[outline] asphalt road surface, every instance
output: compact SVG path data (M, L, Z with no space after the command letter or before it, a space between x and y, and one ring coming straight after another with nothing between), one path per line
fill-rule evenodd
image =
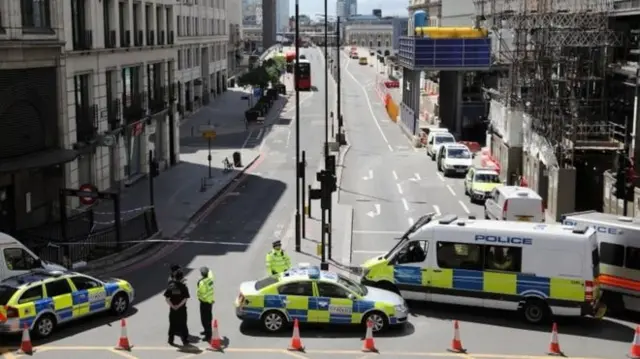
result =
M274 238L282 238L291 247L291 220L294 207L294 136L292 124L276 125L263 135L263 156L241 181L207 211L199 223L191 226L183 237L187 242L141 260L134 265L112 274L132 281L137 297L134 309L128 318L128 333L134 347L131 353L112 350L120 334L119 323L108 316L62 330L59 336L41 346L34 356L53 359L84 358L196 358L217 355L201 351L207 344L199 343L186 352L166 345L167 307L162 296L170 264L177 263L190 269L187 280L194 296L200 266L209 266L216 273L216 299L214 313L229 349L224 355L230 358L332 358L343 359L418 357L443 358L454 356L470 358L519 359L544 358L549 345L550 328L526 326L517 319L500 312L435 305L414 305L408 326L376 337L376 344L382 354L371 355L362 353L362 332L358 330L303 327L301 332L306 353L286 352L290 334L268 335L239 322L234 313L233 305L239 282L264 276L264 256ZM397 125L389 120L374 90L375 72L370 66L361 66L345 57L343 74L344 116L352 147L348 153L343 174L341 201L355 207L353 246L353 260L357 263L389 249L403 230L422 214L429 212L452 213L460 215L481 214L482 208L471 204L464 195L460 179L441 178L436 172L434 164L423 152L414 150ZM584 318L559 321L561 349L570 357L591 358L623 357L628 351L633 335L633 324L611 320L596 321ZM312 64L313 84L319 91L301 95L301 144L308 152L308 175L314 172L320 162L323 137L324 86L322 57L317 49L304 49ZM468 355L447 353L453 335L452 320L460 320L461 341L468 350ZM194 335L201 331L196 299L189 302L189 328ZM288 105L282 117L293 118L293 110ZM16 354L6 353L4 358L14 358Z

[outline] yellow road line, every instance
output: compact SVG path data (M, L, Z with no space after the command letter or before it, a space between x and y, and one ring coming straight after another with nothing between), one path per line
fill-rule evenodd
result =
M128 359L137 359L139 358L135 356L126 351L118 350L111 348L109 351L113 353Z

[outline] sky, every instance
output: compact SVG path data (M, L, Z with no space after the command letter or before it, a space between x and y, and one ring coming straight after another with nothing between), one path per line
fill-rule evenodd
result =
M391 16L396 15L403 16L407 16L407 8L410 0L358 0L358 14L370 15L373 9L382 9L382 16ZM314 18L316 14L324 14L324 1L320 0L298 0L299 2L300 14L304 14L308 15L312 18ZM336 0L327 0L328 14L331 15L336 15ZM290 0L290 13L292 17L294 14L295 0Z

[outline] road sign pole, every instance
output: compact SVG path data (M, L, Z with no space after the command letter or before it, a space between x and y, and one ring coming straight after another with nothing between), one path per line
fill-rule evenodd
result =
M207 136L208 141L208 176L211 180L212 176L212 161L211 136ZM209 126L211 126L211 122L209 120Z

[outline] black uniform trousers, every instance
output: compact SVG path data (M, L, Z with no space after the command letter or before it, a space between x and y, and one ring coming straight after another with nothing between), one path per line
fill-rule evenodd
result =
M212 313L212 309L213 303L207 303L200 300L200 315L201 321L203 328L203 334L206 339L210 341L212 334L212 319L213 321Z
M181 340L183 345L187 345L189 342L189 336L187 322L187 310L186 306L182 306L182 307L175 310L170 308L169 319L169 329L168 333L169 341L172 342L175 335L179 336Z

